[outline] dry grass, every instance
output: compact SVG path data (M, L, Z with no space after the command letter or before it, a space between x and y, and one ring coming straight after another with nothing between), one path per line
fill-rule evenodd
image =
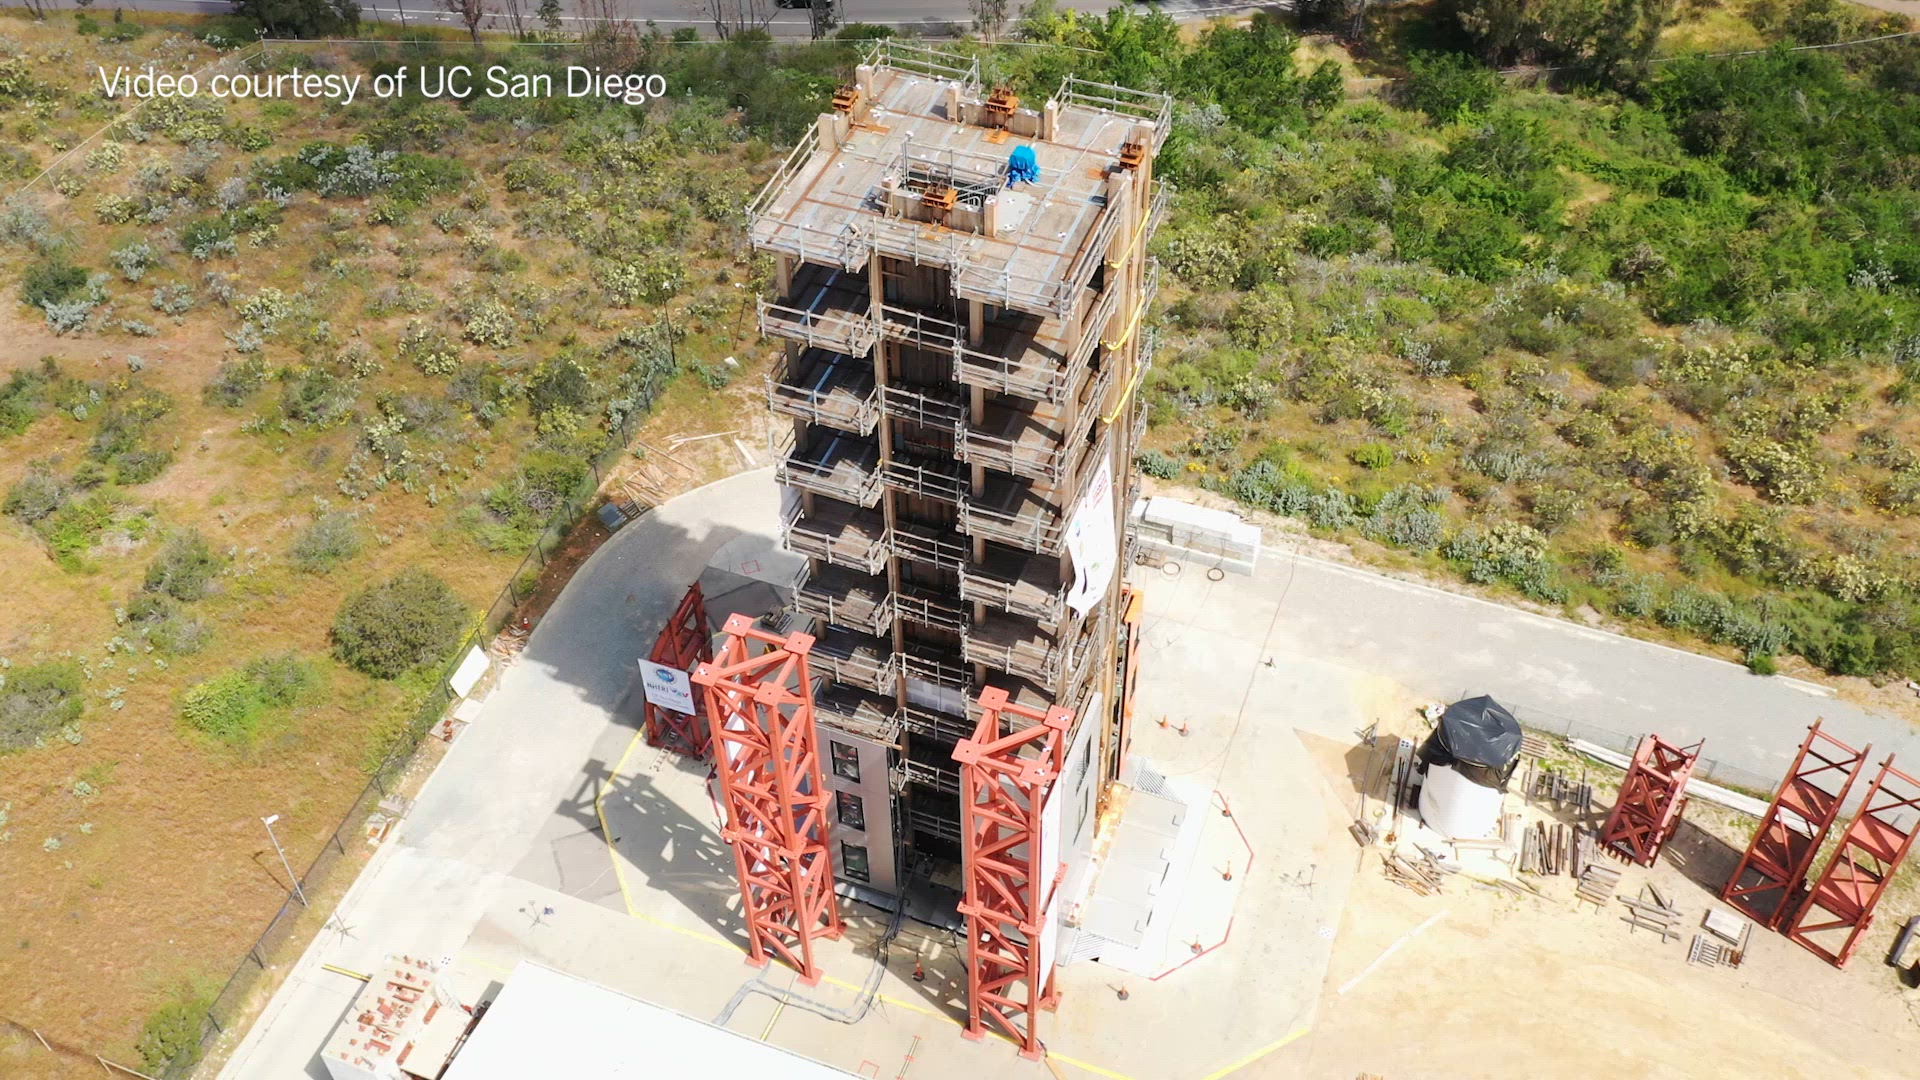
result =
M179 324L145 308L155 283L197 279L209 265L239 273L242 298L265 286L312 293L342 342L367 342L385 366L364 380L357 409L365 417L379 393L444 395L445 382L419 374L392 349L409 316L366 317L364 298L395 279L394 243L414 245L412 281L435 295L435 312L467 277L459 236L443 236L420 210L405 227L355 225L374 245L352 272L332 280L312 267L315 253L330 252L328 214L344 207L365 214L367 202L295 197L275 242L205 266L175 252L138 287L115 282L123 314L156 323L159 336L139 339L116 330L60 337L16 298L17 275L30 259L17 248L0 249L0 377L53 356L71 378L164 390L176 405L150 435L176 459L158 479L123 492L157 523L144 539L94 548L76 572L57 568L37 534L10 518L0 523L0 591L11 617L0 625L0 655L19 665L72 654L95 665L81 740L0 756L0 804L9 806L0 844L0 896L7 897L0 946L0 1015L137 1065L133 1044L148 1013L186 979L217 987L286 896L286 881L258 819L270 813L297 869L308 864L363 786L371 757L411 715L423 688L417 680L381 683L327 660L331 615L346 594L409 565L437 572L478 612L498 593L524 552L483 552L460 516L479 492L509 473L536 433L522 408L488 429L466 422L448 456L455 469L434 478L441 504L396 485L355 500L337 488L342 468L362 439L357 421L320 432L241 431L250 416L274 414L275 384L237 411L203 403L200 390L232 352L222 336L239 318L205 300ZM234 559L218 594L194 608L216 627L212 647L160 669L146 653L106 663L117 608L136 592L165 532L191 528ZM175 707L183 688L254 656L289 649L322 661L326 687L316 703L274 723L252 746L231 749L182 730ZM0 32L30 53L36 78L77 89L93 56L119 63L154 55L178 67L207 61L205 45L170 45L163 29L121 47L74 36L66 16L45 24L0 18ZM708 244L691 263L692 295L706 298L705 315L675 317L691 329L678 350L683 359L712 361L731 350L747 289L710 285L720 268L742 271L724 244ZM491 145L449 146L475 168L488 212L501 217L493 242L529 262L519 278L559 291L583 285L584 271L555 267L570 249L554 240L522 240L505 220L516 199L501 188ZM99 224L91 211L95 193L121 183L151 152L178 160L182 149L159 139L129 148L130 164L113 180L94 177L74 199L46 198L77 262L99 269L108 251L152 230ZM687 376L675 385L652 439L719 424L758 393L764 358L743 357L742 372L723 394ZM330 577L302 573L288 561L289 546L323 504L358 512L364 550ZM67 473L83 458L95 424L48 414L22 435L0 441L0 491L37 459L56 456ZM271 126L276 157L311 139L351 137L338 114L310 107L230 105L229 118ZM66 101L27 146L43 161L99 126L106 113ZM609 313L581 331L595 342L640 313ZM515 352L527 364L561 348L555 331ZM303 362L289 342L268 343L273 366ZM228 149L215 173L245 172L245 158ZM20 1050L0 1042L0 1072L12 1075ZM101 692L123 686L126 707L114 712ZM0 111L0 128L14 133L20 113ZM146 369L130 376L127 355L143 356ZM97 793L73 794L83 776Z

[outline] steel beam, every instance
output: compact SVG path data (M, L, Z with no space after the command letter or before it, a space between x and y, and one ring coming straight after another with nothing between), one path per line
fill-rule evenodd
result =
M647 662L691 672L699 663L713 660L710 625L701 586L695 581L663 628ZM704 707L704 695L695 694L696 714L689 715L649 703L644 704L644 727L648 744L704 760L708 754L710 739Z
M1894 767L1891 754L1869 787L1859 812L1843 834L1839 844L1796 915L1787 936L1837 967L1844 967L1872 920L1875 907L1912 846L1920 813L1920 782Z
M1043 712L1011 703L1004 689L987 686L980 694L981 717L972 738L958 742L952 756L961 765L964 898L958 909L968 922L968 1038L978 1040L991 1029L1010 1038L1028 1059L1042 1058L1037 1013L1056 1004L1051 958L1043 956L1042 940L1065 865L1047 846L1042 825L1045 803L1062 769L1072 714L1058 705ZM1028 726L1009 731L1013 719L1024 720Z
M1721 892L1721 898L1762 925L1780 928L1854 781L1864 767L1871 744L1858 751L1821 731L1821 721L1815 721L1758 827L1749 846Z
M1684 791L1700 755L1703 742L1684 748L1649 733L1641 740L1612 810L1600 836L1601 843L1641 866L1653 866L1662 847L1679 824L1686 802Z
M725 636L718 658L697 667L691 681L704 690L725 819L722 837L733 849L742 897L742 918L748 937L749 963L763 967L771 954L793 967L804 985L817 985L822 976L814 948L815 939L837 940L843 929L834 891L827 813L830 796L821 771L808 657L813 636L798 632L783 637L758 629L751 617L736 613L723 625Z

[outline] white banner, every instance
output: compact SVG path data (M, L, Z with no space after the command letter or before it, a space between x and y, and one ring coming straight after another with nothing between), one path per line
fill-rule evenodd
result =
M658 664L647 660L640 660L644 697L650 705L690 715L697 713L691 682L687 672Z
M1076 614L1084 616L1105 594L1115 571L1118 559L1111 459L1105 459L1101 463L1084 498L1067 526L1065 545L1075 572L1075 579L1065 601Z

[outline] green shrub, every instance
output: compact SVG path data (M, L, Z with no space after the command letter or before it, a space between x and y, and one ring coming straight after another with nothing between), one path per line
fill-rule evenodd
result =
M361 540L353 515L340 512L331 512L321 516L305 529L295 541L291 553L294 564L303 571L315 574L326 574L355 556L361 548Z
M182 609L179 603L165 593L141 592L132 599L127 610L127 624L134 634L147 640L157 652L172 657L190 655L201 651L212 637L212 628L205 620Z
M1458 120L1464 112L1485 113L1500 95L1502 86L1499 74L1462 53L1417 53L1409 59L1409 75L1398 85L1396 95L1403 106L1419 111L1437 121L1445 123Z
M470 616L463 602L444 581L427 571L410 567L386 582L355 594L342 603L332 628L335 655L350 667L378 678L392 679L414 669L445 659L461 641Z
M202 389L203 398L208 404L234 408L243 404L264 385L270 373L266 361L258 357L249 357L236 361L227 361L222 363L211 380Z
M215 588L215 580L225 567L226 560L212 552L204 536L195 529L176 534L166 545L161 553L147 568L144 587L147 591L161 593L181 601L190 602L199 600L211 594Z
M30 265L22 275L20 296L27 305L43 309L71 298L87 286L88 276L86 269L69 264L56 257L46 257Z
M4 684L0 684L0 750L16 750L36 745L65 725L76 722L84 711L83 673L78 663L71 661L51 661L5 672Z
M258 657L241 668L217 675L190 686L182 695L180 707L181 720L193 730L233 745L247 745L257 736L262 721L275 714L285 712L309 701L320 686L320 676L312 664L294 653Z
M16 435L22 432L45 412L50 400L50 374L23 369L13 371L4 385L0 385L0 436Z
M1179 460L1158 450L1147 449L1141 452L1136 459L1137 465L1145 475L1162 480L1170 480L1179 475L1181 468Z
M1369 470L1377 470L1386 468L1392 465L1396 456L1393 447L1385 443L1373 442L1356 448L1350 452L1349 458L1354 464Z
M72 486L54 472L51 461L30 462L25 472L10 488L2 507L7 515L15 518L25 524L34 525L49 517L65 505L73 492Z
M144 1069L152 1073L174 1075L198 1062L201 1050L201 1040L212 997L184 985L166 1002L149 1014L137 1044Z

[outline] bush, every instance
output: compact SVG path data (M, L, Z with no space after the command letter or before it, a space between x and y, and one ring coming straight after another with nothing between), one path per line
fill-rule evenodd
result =
M83 674L78 663L71 661L51 661L7 672L4 684L0 684L0 751L31 747L81 716L84 710Z
M242 405L266 383L270 369L263 358L250 357L242 360L223 362L201 392L207 404L234 408Z
M1181 467L1179 460L1158 450L1149 449L1141 452L1136 459L1136 464L1145 475L1162 480L1172 480L1179 474Z
M312 664L292 653L256 658L242 668L211 677L188 688L181 698L180 717L191 729L230 744L245 745L255 739L262 721L275 713L282 713L309 700L319 685L319 676Z
M1500 77L1496 72L1465 55L1456 53L1419 53L1410 58L1408 76L1397 88L1398 102L1405 107L1417 110L1442 123L1456 121L1466 112L1485 113L1499 97L1501 86Z
M127 611L127 624L137 636L144 638L160 653L169 656L185 656L200 652L212 637L212 629L206 621L182 609L177 601L163 593L142 592L133 599Z
M1393 464L1396 455L1392 447L1388 444L1376 442L1362 445L1350 452L1349 457L1354 464L1369 470L1377 470L1386 468Z
M305 529L295 541L291 554L294 564L303 571L315 574L326 574L355 556L362 546L354 517L348 513L332 512L320 517Z
M146 1071L158 1074L187 1068L198 1062L204 1021L212 1003L209 997L184 986L173 999L163 1004L149 1015L136 1045Z
M470 617L465 605L444 581L427 571L410 567L382 584L355 594L342 603L332 628L335 656L355 669L377 678L392 679L414 669L445 659L460 642Z
M31 462L23 475L9 490L3 507L6 514L28 525L33 525L52 515L64 505L72 494L72 487L54 472L49 461Z
M204 536L197 531L185 531L174 536L147 569L144 586L147 591L161 593L184 602L197 601L211 594L216 586L214 580L225 568L225 560L211 552Z
M29 305L46 310L55 305L68 300L87 285L88 275L86 270L54 257L41 259L29 266L22 276L21 293L22 300Z

